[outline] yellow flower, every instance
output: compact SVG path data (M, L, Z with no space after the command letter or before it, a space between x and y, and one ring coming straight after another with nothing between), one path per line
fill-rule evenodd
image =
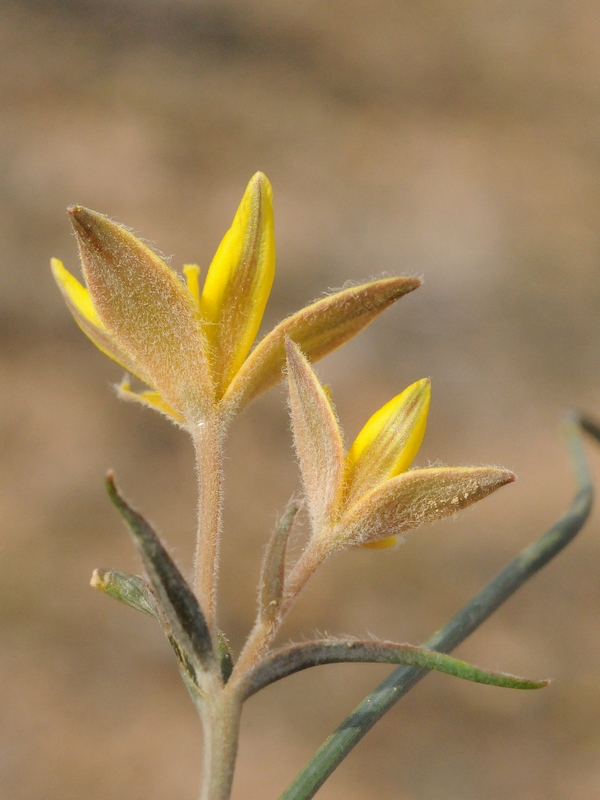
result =
M275 253L272 191L268 179L258 171L250 181L228 232L224 237L209 268L201 293L198 266L184 265L185 283L158 255L126 229L97 213L76 205L69 210L79 247L85 286L69 273L58 259L52 259L53 274L77 323L98 348L151 388L136 394L127 381L121 384L120 396L155 408L188 428L213 412L226 419L280 379L285 357L284 341L286 334L299 343L312 361L318 359L347 341L389 305L419 285L418 279L403 277L380 279L329 295L285 319L250 352L263 316L275 273Z
M313 541L325 546L329 552L347 546L387 547L395 544L396 536L421 524L451 515L488 495L501 486L513 481L515 476L509 470L493 467L437 467L409 470L424 437L430 401L430 380L424 379L416 382L386 404L369 419L345 456L339 426L328 397L307 360L295 344L287 341L288 377L292 423L311 523Z

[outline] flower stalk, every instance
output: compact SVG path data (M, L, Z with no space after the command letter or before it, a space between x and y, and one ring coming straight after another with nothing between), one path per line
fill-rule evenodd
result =
M198 487L198 524L194 559L195 585L199 600L206 616L208 625L215 643L217 632L217 589L219 558L219 546L222 523L223 451L223 444L225 436L224 426L218 414L210 414L198 422L191 433L195 452Z

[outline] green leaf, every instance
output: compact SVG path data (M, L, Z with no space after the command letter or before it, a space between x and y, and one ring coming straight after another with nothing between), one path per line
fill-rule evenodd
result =
M175 649L186 668L192 667L206 670L211 668L215 660L210 632L198 600L167 552L157 535L146 520L136 511L132 509L120 494L115 484L113 473L107 475L107 489L110 497L126 523L142 558L156 596L157 603L169 628L167 632Z
M129 606L155 618L159 619L154 598L148 585L142 577L113 570L100 569L94 569L90 585Z
M419 646L381 641L332 640L315 641L293 645L274 651L248 674L244 687L244 696L248 697L274 682L294 673L308 668L325 664L352 662L387 663L437 671L470 681L499 687L526 690L539 689L548 685L549 680L535 681L503 673L487 671L450 656Z
M233 657L229 643L226 636L222 631L218 631L218 654L221 670L222 679L224 684L227 683L233 671L234 664Z
M278 522L267 546L263 561L259 586L259 609L260 617L264 620L273 620L277 615L283 594L283 590L285 574L285 561L288 538L295 518L300 506L299 501L290 501L284 513Z

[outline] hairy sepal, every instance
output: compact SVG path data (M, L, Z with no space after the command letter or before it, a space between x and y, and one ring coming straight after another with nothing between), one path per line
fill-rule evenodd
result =
M115 343L95 310L89 291L67 270L59 259L51 258L51 267L53 275L68 308L77 324L99 350L124 368L129 372L142 380L148 382L140 369Z
M285 337L289 336L301 349L310 362L314 362L341 346L359 332L388 307L403 296L420 286L419 279L406 277L395 277L382 279L349 288L318 300L279 323L256 347L249 355L228 388L223 401L229 408L240 410L253 399L281 380L282 369L285 363Z
M409 471L386 481L369 492L348 509L331 535L331 549L366 544L398 535L427 523L450 516L482 499L501 487L516 480L514 474L506 469L493 467L440 467Z
M78 241L83 270L94 307L112 339L147 378L149 384L159 392L166 402L189 420L197 419L213 401L213 392L199 312L190 293L179 278L159 256L127 230L104 216L79 206L68 209Z
M286 343L290 408L295 445L299 460L313 534L317 535L330 526L335 516L340 501L344 464L343 444L339 427L329 400L310 365L299 349L291 340L287 339Z

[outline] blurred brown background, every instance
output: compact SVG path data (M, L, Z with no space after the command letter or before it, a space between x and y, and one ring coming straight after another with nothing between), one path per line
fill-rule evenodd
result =
M386 272L423 275L427 283L380 318L367 332L319 365L319 375L330 384L349 440L375 409L415 379L431 375L434 393L428 433L417 463L499 463L515 469L521 480L456 520L429 526L396 551L340 554L315 578L287 625L282 639L306 637L316 630L422 642L520 549L550 525L571 501L573 483L558 429L562 408L570 403L600 413L600 8L595 2L393 2L389 0L103 0L3 0L0 11L0 373L0 617L0 795L9 800L189 799L198 795L201 730L168 647L154 623L88 588L94 566L140 570L125 531L103 492L103 474L113 466L127 495L158 525L183 568L190 570L195 495L191 448L184 434L148 411L116 402L111 389L121 372L88 342L68 317L47 265L53 254L76 271L76 250L63 209L76 201L108 214L155 243L175 267L193 260L206 267L254 170L265 170L275 187L278 273L264 329L330 287ZM596 515L577 541L466 643L458 654L483 666L556 680L543 693L514 693L431 675L373 730L317 795L324 800L503 800L586 800L600 795L600 548ZM256 574L267 533L297 483L282 390L273 390L236 423L228 446L226 532L223 550L221 623L238 649L254 614ZM234 797L238 800L275 799L325 737L389 669L355 665L323 667L270 688L247 704ZM600 480L600 456L590 448L591 464Z

